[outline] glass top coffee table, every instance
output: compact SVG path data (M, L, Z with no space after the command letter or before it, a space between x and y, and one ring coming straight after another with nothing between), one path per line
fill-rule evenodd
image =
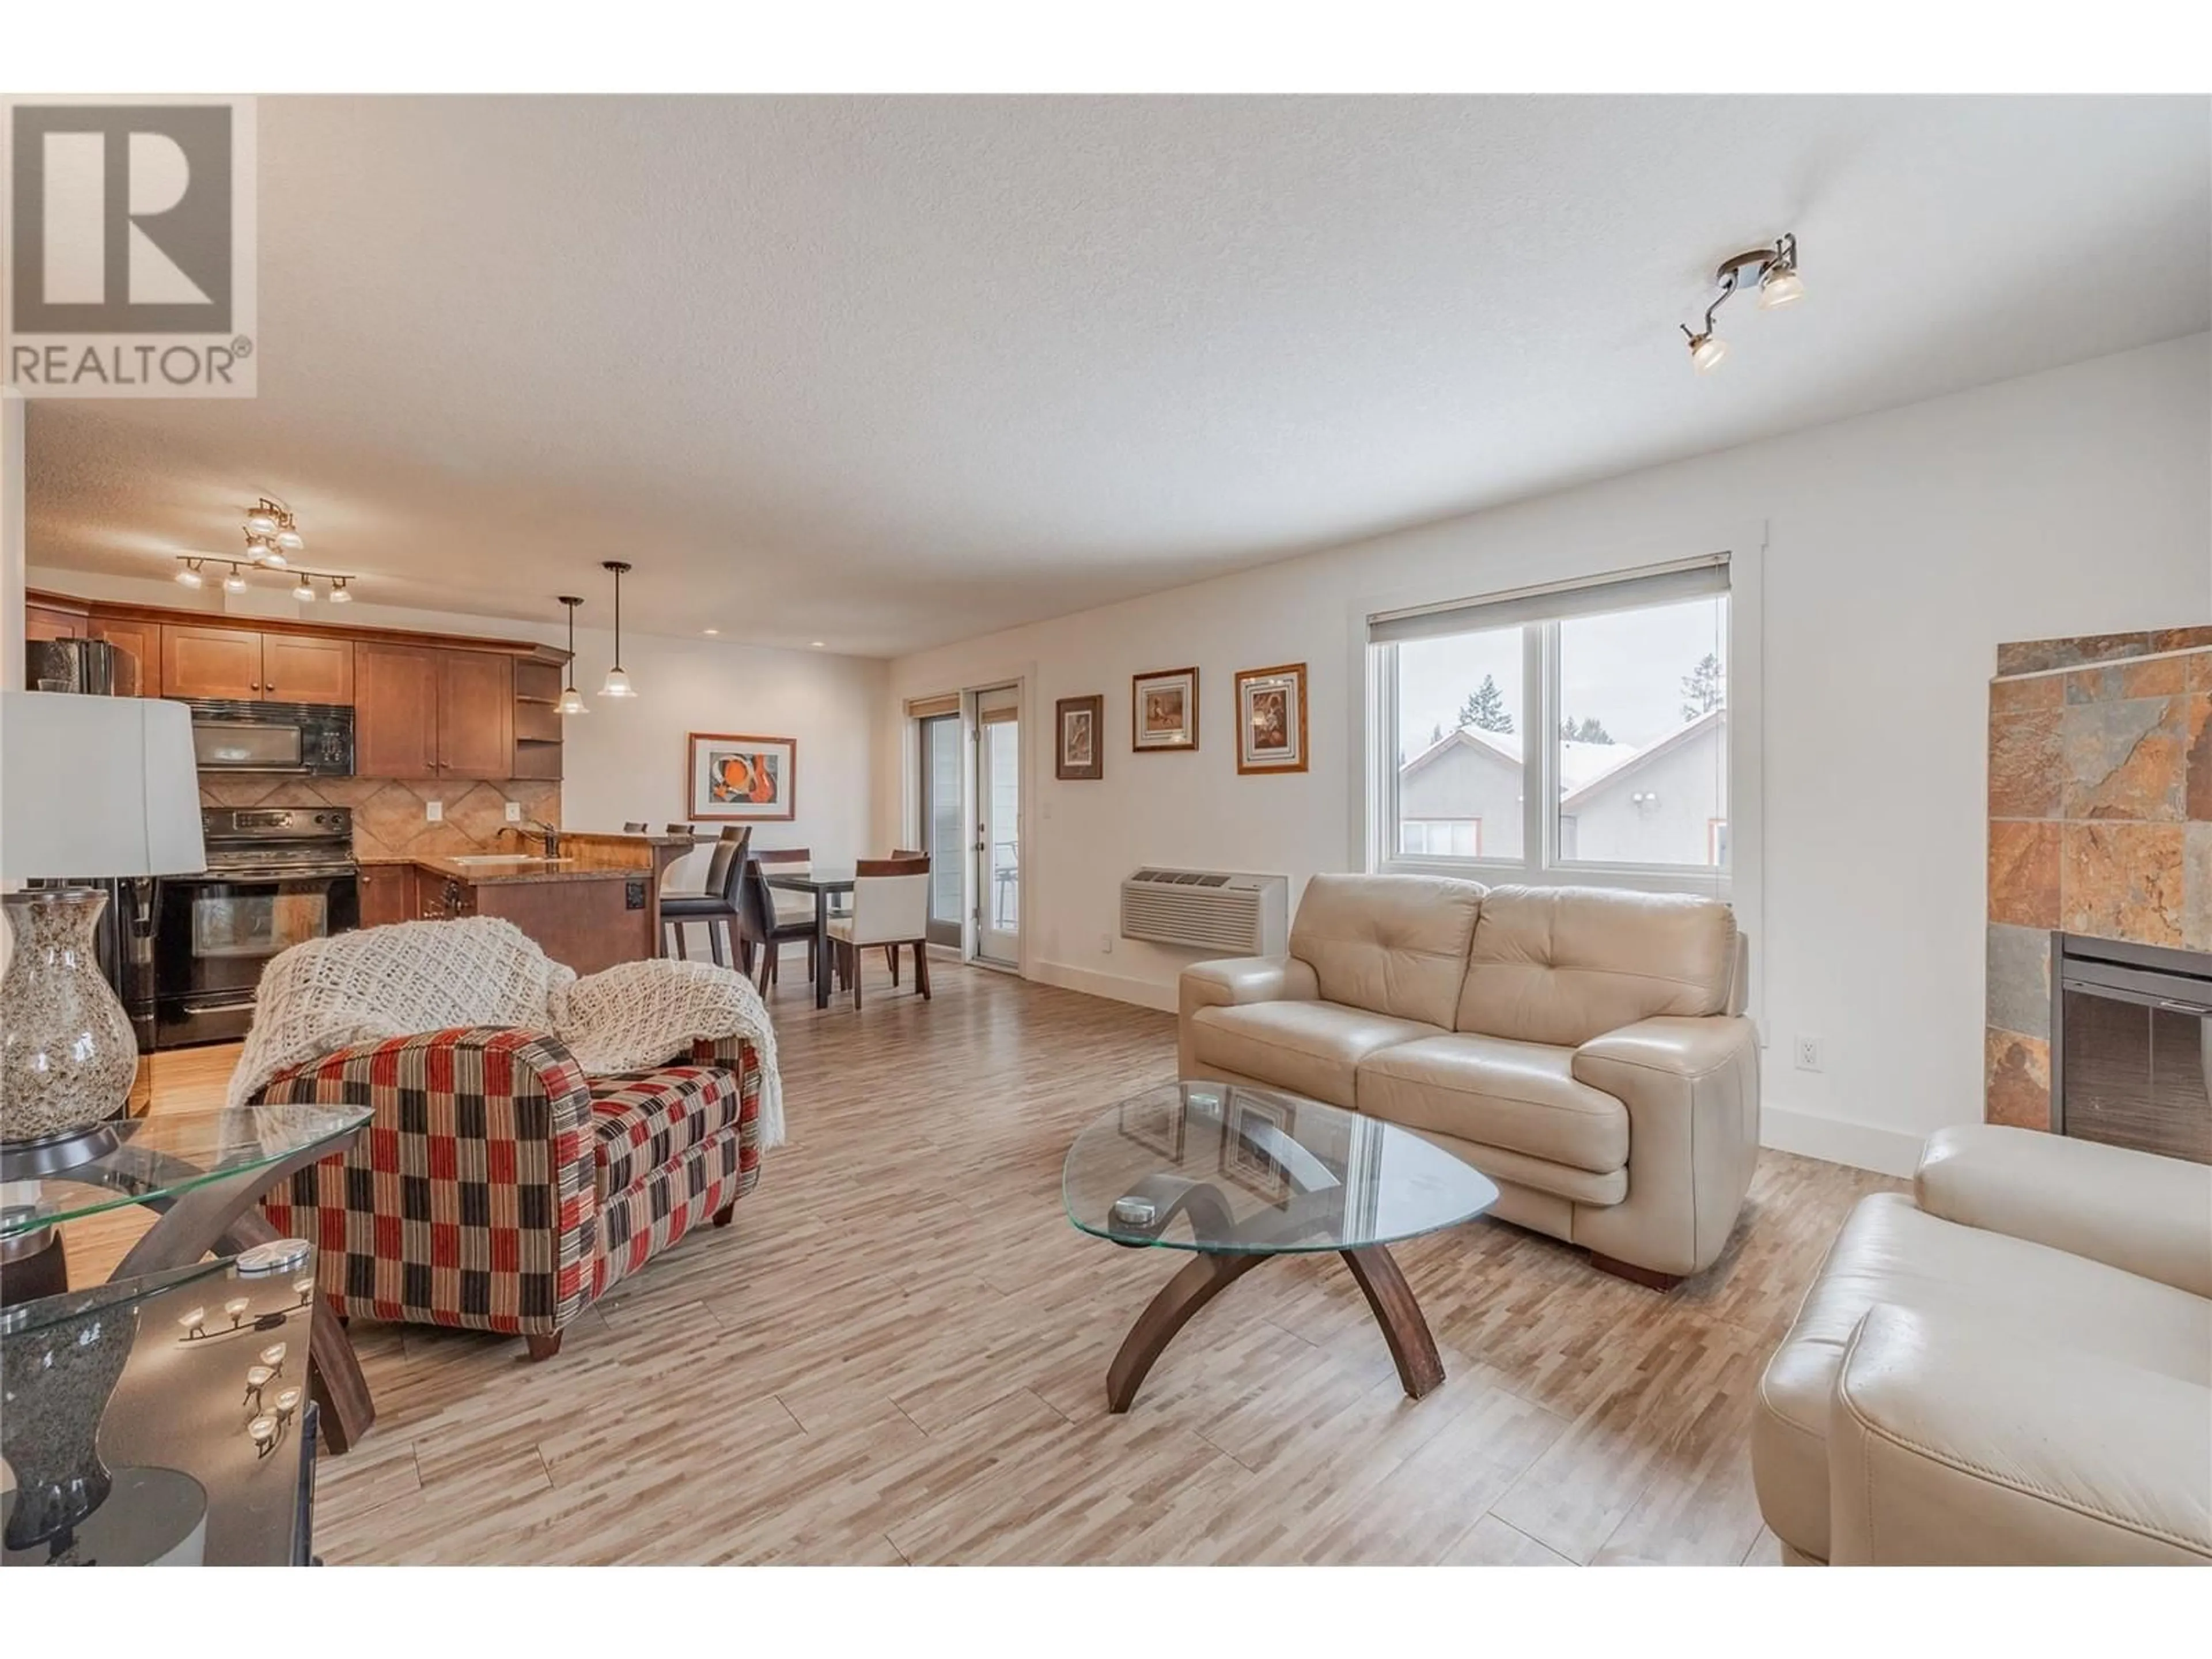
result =
M1194 1253L1132 1326L1108 1372L1109 1408L1126 1412L1153 1363L1183 1325L1226 1285L1273 1255L1334 1251L1342 1255L1383 1332L1407 1395L1419 1400L1444 1376L1431 1334L1388 1245L1474 1218L1498 1200L1497 1188L1463 1161L1401 1127L1281 1091L1218 1082L1187 1081L1161 1085L1111 1108L1078 1135L1064 1165L1063 1194L1069 1218L1079 1230L1126 1246L1174 1249Z

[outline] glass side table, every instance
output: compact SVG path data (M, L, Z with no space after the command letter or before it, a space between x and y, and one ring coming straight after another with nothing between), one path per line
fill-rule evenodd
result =
M0 1306L60 1293L68 1287L58 1224L131 1205L155 1211L158 1218L116 1267L115 1280L195 1264L210 1254L235 1255L276 1237L255 1206L261 1194L296 1171L344 1150L373 1116L370 1108L278 1104L207 1110L162 1112L99 1126L62 1140L0 1143ZM325 1436L334 1452L344 1452L374 1422L374 1410L350 1343L333 1314L317 1298L310 1376Z
M0 1312L0 1440L12 1478L0 1498L0 1565L303 1565L312 1558L312 1500L318 1411L301 1383L314 1310L313 1251L302 1245L234 1260L215 1260L21 1304Z

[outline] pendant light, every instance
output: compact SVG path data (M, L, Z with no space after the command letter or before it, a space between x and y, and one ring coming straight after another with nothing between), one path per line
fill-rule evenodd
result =
M556 712L563 716L586 714L591 711L574 684L574 619L576 609L583 601L580 596L559 596L558 600L567 610L569 661L567 665L567 679L556 705Z
M636 695L625 670L621 666L620 604L620 583L622 576L633 568L629 563L623 561L610 560L603 562L602 568L611 573L614 580L613 661L601 685L600 695L605 697L629 698Z

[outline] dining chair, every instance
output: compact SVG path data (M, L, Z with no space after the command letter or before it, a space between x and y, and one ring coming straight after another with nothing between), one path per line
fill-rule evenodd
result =
M780 875L803 876L811 872L811 848L758 848L753 855L762 866L764 878ZM779 924L804 921L811 931L816 914L813 896L771 888L770 897Z
M740 891L739 925L747 955L757 950L760 956L755 969L757 988L764 993L779 979L781 951L783 944L803 939L807 945L809 981L818 969L814 917L810 902L803 915L780 914L775 900L780 896L767 885L764 865L788 866L788 860L779 860L778 849L763 849L748 857Z
M645 822L626 821L623 827L623 833L630 835L642 835L647 832L648 826Z
M910 945L914 950L915 988L925 1000L931 997L926 940L928 904L928 858L860 860L856 866L853 908L848 916L830 918L828 928L840 971L848 978L855 1011L862 1006L861 951L869 945L884 945L890 962L893 985L898 985L898 947Z
M751 825L727 828L714 844L703 893L662 895L659 906L664 937L672 927L676 957L688 960L684 930L687 922L704 922L714 963L727 966L723 944L726 935L734 951L740 919L738 900Z

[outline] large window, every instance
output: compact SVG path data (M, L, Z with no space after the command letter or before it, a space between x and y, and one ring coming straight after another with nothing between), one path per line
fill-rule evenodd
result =
M1385 866L1466 866L1492 878L1649 880L1656 886L1725 877L1729 862L1729 591L1725 558L1630 574L1617 580L1376 617L1368 623L1376 694L1376 735L1395 762L1378 769L1376 816Z

